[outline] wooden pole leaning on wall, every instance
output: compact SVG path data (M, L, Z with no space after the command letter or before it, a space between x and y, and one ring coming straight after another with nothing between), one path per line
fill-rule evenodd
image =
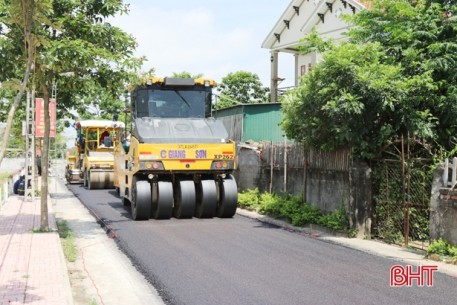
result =
M306 147L304 143L303 146L304 155L303 162L303 202L306 202L307 200L307 168L308 152L306 149Z
M284 136L284 184L283 189L284 193L287 193L287 168L288 164L287 159L287 138L288 137Z
M273 179L274 160L274 147L273 142L270 142L271 146L270 147L270 178L269 193L272 193Z

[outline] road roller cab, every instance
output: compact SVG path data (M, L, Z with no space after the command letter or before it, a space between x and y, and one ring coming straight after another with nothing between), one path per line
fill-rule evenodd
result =
M131 93L131 137L128 152L119 145L115 146L115 185L125 205L131 204L132 218L138 220L153 218L157 219L203 217L231 217L235 214L237 205L237 186L232 173L236 168L236 144L228 138L228 134L222 122L211 117L212 90L216 83L212 80L206 79L158 78L154 77L144 85L135 88Z
M83 184L90 189L114 188L114 172L113 168L114 158L114 149L118 139L126 126L123 122L106 120L84 120L76 123L77 133L76 146L78 150L76 163L80 173L80 177Z

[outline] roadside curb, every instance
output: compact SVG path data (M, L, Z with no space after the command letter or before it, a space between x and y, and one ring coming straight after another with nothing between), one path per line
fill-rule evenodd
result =
M253 219L255 219L262 222L280 227L289 231L295 232L311 236L311 237L315 237L332 236L331 232L326 232L323 230L319 230L316 228L311 227L313 226L307 227L298 227L286 222L282 220L275 219L271 217L264 215L259 214L253 211L243 210L245 209L238 208L236 213L241 216L247 217Z
M389 244L376 240L343 237L327 232L323 232L311 227L296 227L284 221L271 218L271 217L259 214L255 212L245 210L238 208L236 213L241 216L250 218L265 223L280 227L291 232L295 232L315 238L325 242L360 251L385 258L402 262L406 264L416 265L434 265L438 266L438 272L444 273L452 277L457 278L457 265L448 264L440 261L431 260L424 257L424 253L420 251Z

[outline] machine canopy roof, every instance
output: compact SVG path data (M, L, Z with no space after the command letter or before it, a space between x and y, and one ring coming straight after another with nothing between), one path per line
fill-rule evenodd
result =
M79 128L91 128L89 127L96 128L121 128L125 128L125 124L124 123L119 121L103 120L83 120L85 121L80 121L75 124Z

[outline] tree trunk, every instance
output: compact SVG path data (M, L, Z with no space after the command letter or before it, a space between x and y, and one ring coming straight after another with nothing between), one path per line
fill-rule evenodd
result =
M6 126L3 136L3 138L0 149L0 164L1 164L5 155L9 142L9 138L12 126L14 115L19 105L25 90L27 86L30 73L32 69L32 65L34 56L34 46L32 34L33 22L33 16L34 6L33 1L30 7L23 7L24 11L24 32L27 48L27 59L26 68L23 77L21 85L13 103L8 114Z
M49 154L50 117L49 110L49 93L48 88L43 76L39 78L42 90L43 95L44 107L43 106L45 128L43 140L43 144L41 152L41 193L41 223L40 227L41 231L49 231L48 212L48 192Z

